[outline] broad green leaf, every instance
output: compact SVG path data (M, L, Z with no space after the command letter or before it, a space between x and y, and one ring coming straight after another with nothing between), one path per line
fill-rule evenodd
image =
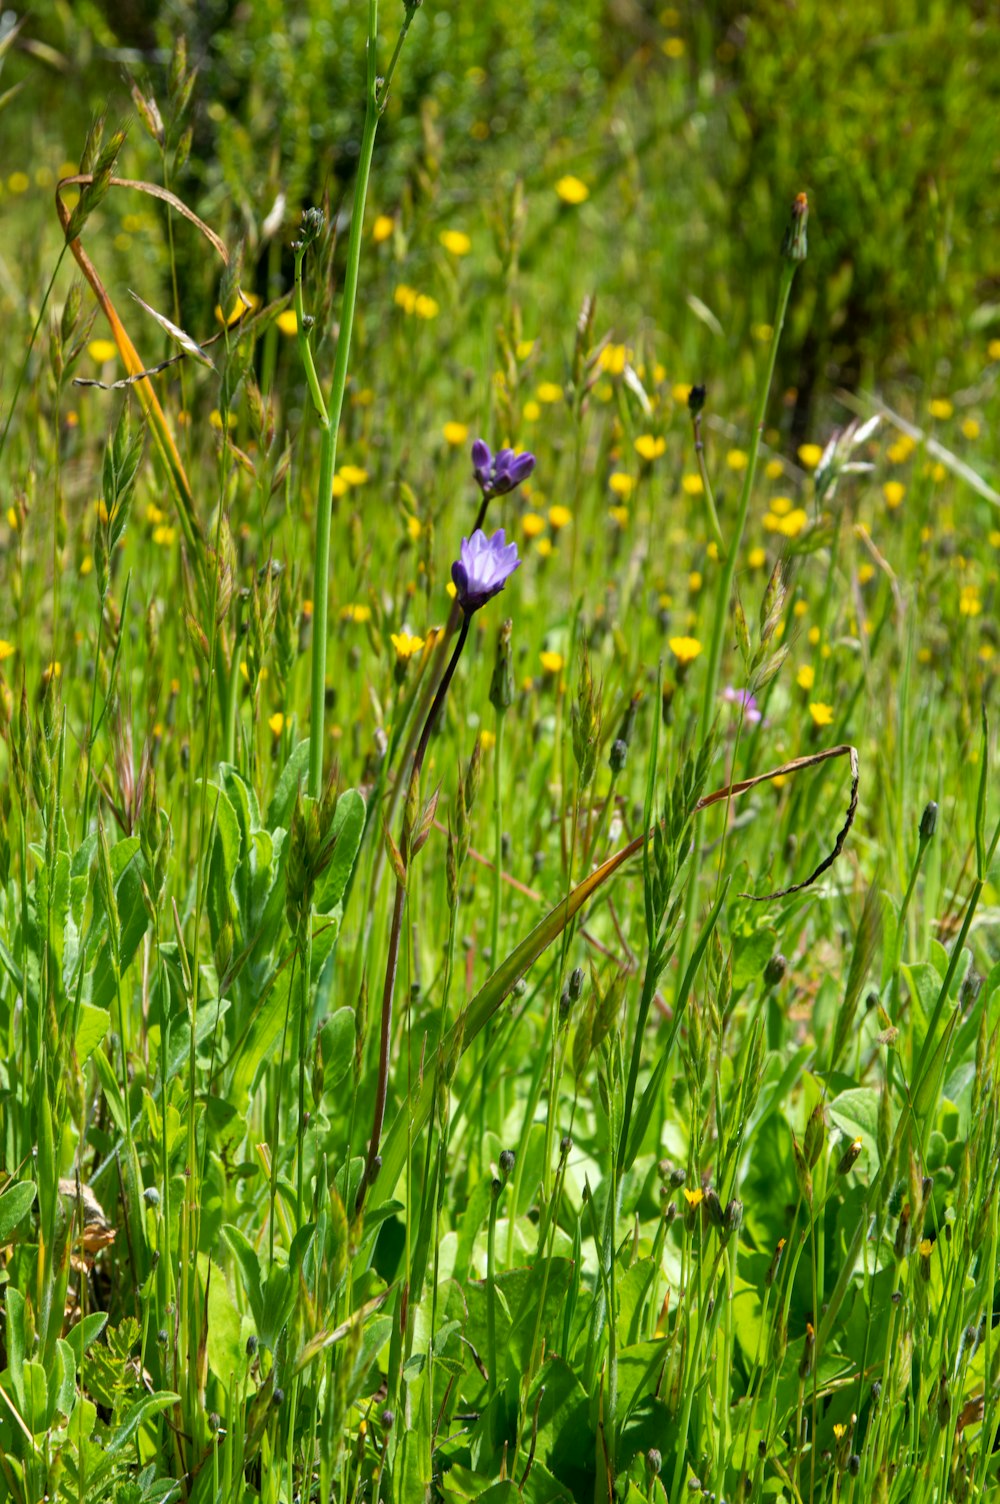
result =
M246 1293L259 1335L263 1324L264 1302L261 1281L260 1261L256 1252L243 1232L232 1224L225 1224L221 1230L234 1255L241 1273L243 1286Z
M81 1003L75 1043L78 1064L81 1068L90 1057L102 1044L110 1027L110 1013L108 1009L98 1007L86 1002Z
M339 904L347 887L364 831L366 808L364 798L357 790L350 789L339 795L330 832L336 843L330 863L317 884L314 907L319 915L333 914Z
M324 1075L324 1090L336 1087L348 1073L353 1063L356 1031L355 1011L348 1007L337 1009L325 1022L320 1032L320 1038Z
M8 1187L0 1196L0 1245L8 1242L14 1230L33 1205L36 1193L35 1182L23 1181Z

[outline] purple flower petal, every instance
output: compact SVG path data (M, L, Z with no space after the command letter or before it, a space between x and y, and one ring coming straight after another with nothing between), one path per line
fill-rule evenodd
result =
M464 612L469 615L502 590L520 563L515 542L506 545L504 529L500 529L488 540L481 529L477 529L470 538L462 538L460 558L452 564L452 576L459 602Z

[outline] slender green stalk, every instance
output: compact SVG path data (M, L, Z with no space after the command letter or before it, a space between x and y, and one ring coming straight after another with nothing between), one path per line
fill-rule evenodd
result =
M340 324L329 402L324 405L311 360L306 362L306 373L323 432L316 522L313 633L312 644L310 751L308 788L311 797L318 798L322 787L331 527L338 438L347 379L359 278L365 206L378 121L386 103L391 79L415 10L408 5L387 73L380 86L377 71L378 0L368 0L366 104L349 235ZM300 274L297 266L296 305L300 335L300 350L305 344Z

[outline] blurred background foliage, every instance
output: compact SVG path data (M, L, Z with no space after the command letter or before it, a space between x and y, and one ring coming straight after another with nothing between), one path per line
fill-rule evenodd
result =
M788 200L803 187L811 199L810 266L782 357L792 440L807 434L818 398L842 385L891 384L899 401L907 383L952 389L981 372L985 343L1000 330L1000 244L994 183L999 162L1000 33L985 1L858 0L848 8L814 0L767 0L748 8L723 0L671 8L638 0L537 0L528 6L427 0L414 25L377 147L372 209L397 216L391 263L405 262L410 283L439 256L437 230L456 221L473 230L523 179L529 216L521 268L532 276L532 322L565 316L567 262L576 298L594 289L625 335L650 334L687 379L708 378L722 360L752 359L753 333L769 316L776 244ZM334 210L346 209L361 130L366 6L359 0L197 0L47 0L32 11L3 79L23 86L1 122L46 187L65 147L101 108L115 118L130 111L125 68L162 99L174 38L183 32L199 74L193 102L194 142L176 190L229 240L246 238L249 264L264 255L260 227L283 192L284 220L264 276L272 290L290 285L289 242L301 208L327 195ZM188 316L195 326L216 296L201 242L181 229L178 249ZM131 132L132 172L159 178L158 153L136 122ZM560 204L551 187L567 171L585 180L591 194L580 212ZM134 284L140 248L128 235L116 239L120 280ZM382 5L381 27L389 49L403 6ZM475 334L475 286L464 286ZM691 318L674 322L686 298ZM628 221L627 237L608 231Z

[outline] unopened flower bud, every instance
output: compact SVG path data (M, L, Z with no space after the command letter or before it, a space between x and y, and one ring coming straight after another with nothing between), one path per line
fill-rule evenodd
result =
M578 966L571 973L568 982L568 991L572 1001L578 1000L582 994L585 976L583 968Z
M846 1175L850 1171L860 1154L863 1146L861 1138L855 1138L850 1144L839 1161L837 1168L838 1175Z
M799 193L793 203L790 222L786 230L782 246L782 253L785 258L794 262L800 262L806 259L807 251L807 239L808 201L806 193Z
M515 1152L509 1149L505 1149L500 1153L499 1160L499 1167L504 1177L509 1177L515 1166Z
M919 828L919 837L922 843L929 841L935 833L938 813L938 804L932 800L927 803L922 813Z
M495 710L500 714L506 711L513 702L515 689L512 650L512 620L508 619L503 622L498 632L494 667L490 686L489 699Z
M646 1458L647 1471L650 1479L659 1476L662 1468L662 1457L660 1451L655 1448L651 1448L647 1451Z
M706 388L704 384L695 384L690 389L687 401L688 409L692 418L697 417L701 412L705 404L706 396Z
M787 968L787 963L785 957L779 953L775 953L768 962L764 971L764 984L770 989L777 987L783 979Z
M616 776L622 772L626 764L628 751L627 743L622 738L617 738L612 744L609 755L609 764L612 774Z

